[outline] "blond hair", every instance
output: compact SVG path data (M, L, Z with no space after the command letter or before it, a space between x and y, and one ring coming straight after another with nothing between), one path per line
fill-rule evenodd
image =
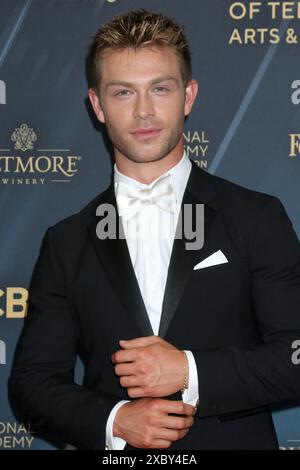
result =
M182 78L185 85L190 81L192 75L190 49L184 34L183 27L179 26L175 19L168 17L163 14L140 9L119 14L115 16L107 23L102 26L94 37L89 49L87 60L87 73L90 87L97 90L99 86L101 78L101 60L103 52L108 51L120 50L130 48L136 49L153 46L167 46L172 48L179 58Z

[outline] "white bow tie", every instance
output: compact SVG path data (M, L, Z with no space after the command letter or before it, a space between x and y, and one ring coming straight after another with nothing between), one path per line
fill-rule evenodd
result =
M170 175L167 175L160 179L150 188L140 188L120 182L117 183L116 191L116 195L118 206L119 215L123 217L126 221L133 216L146 205L156 204L161 209L168 212L175 212L175 195L173 186L170 180Z

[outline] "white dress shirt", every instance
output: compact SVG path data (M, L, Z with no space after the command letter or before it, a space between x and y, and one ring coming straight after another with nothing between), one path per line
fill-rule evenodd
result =
M158 335L164 293L172 248L183 196L192 165L185 152L177 164L149 185L140 182L123 174L114 166L114 185L118 208L118 183L122 183L142 189L151 188L158 180L170 175L175 195L175 212L167 212L152 204L147 205L135 215L127 220L122 217L122 223L132 263L139 286L154 334ZM198 399L198 379L197 370L193 354L189 351L186 351L189 367L189 382L188 387L183 393L182 398L185 403L195 406ZM131 400L121 400L113 408L107 421L106 430L106 450L123 450L126 445L126 441L113 435L113 423L117 412L122 405Z

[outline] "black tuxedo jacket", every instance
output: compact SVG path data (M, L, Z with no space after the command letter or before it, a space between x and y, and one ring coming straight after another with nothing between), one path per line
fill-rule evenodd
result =
M292 342L300 337L300 246L284 208L277 198L246 189L205 172L193 163L182 204L205 204L205 243L201 250L186 250L185 239L175 239L171 256L163 304L159 335L178 348L192 350L198 370L200 404L192 427L186 437L174 443L170 449L276 449L278 445L269 408L271 404L300 397L300 366L292 363ZM98 239L95 228L100 218L95 215L97 206L102 203L116 204L112 183L108 189L99 195L82 210L47 230L31 280L29 291L29 313L17 346L9 387L10 400L17 417L24 422L30 421L33 429L43 437L62 444L69 443L80 449L104 449L106 423L111 410L120 399L129 399L125 389L120 386L111 358L112 353L120 348L117 341L153 334L128 251L126 239ZM195 265L218 250L222 250L229 262L193 271ZM84 385L74 383L74 365L78 354L85 366ZM167 399L182 399L178 392Z

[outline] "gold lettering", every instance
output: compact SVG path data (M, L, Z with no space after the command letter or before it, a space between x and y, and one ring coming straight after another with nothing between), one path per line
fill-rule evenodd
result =
M232 44L234 42L238 42L239 44L243 44L243 42L239 32L238 28L235 28L233 31L229 40L229 44Z
M9 168L9 161L14 159L14 157L12 156L0 156L0 161L4 160L4 164L5 164L3 172L6 173L10 171ZM0 172L2 172L2 168L0 166Z
M293 158L297 156L295 155L299 155L300 151L300 134L289 134L290 138L290 152L289 156Z
M19 287L14 287L12 288L8 287L7 290L7 313L6 311L7 318L24 318L27 314L27 308L28 292L25 288ZM22 306L21 310L17 311L13 311L15 306ZM21 296L19 298L15 298L16 293Z
M33 165L33 157L29 157L26 163L24 164L23 160L19 157L16 157L17 161L16 169L15 172L18 173L19 173L21 169L21 172L25 173L23 172L29 171L29 174L30 173L34 172ZM28 169L29 166L29 170ZM20 170L18 169L20 168Z
M45 156L41 156L36 159L35 164L37 171L44 173L49 171L51 167L51 160L49 157ZM44 169L43 170L40 166L40 162L44 162L44 160L47 164L47 167Z
M5 293L1 288L0 291L0 299ZM0 316L2 316L5 312L0 308Z

